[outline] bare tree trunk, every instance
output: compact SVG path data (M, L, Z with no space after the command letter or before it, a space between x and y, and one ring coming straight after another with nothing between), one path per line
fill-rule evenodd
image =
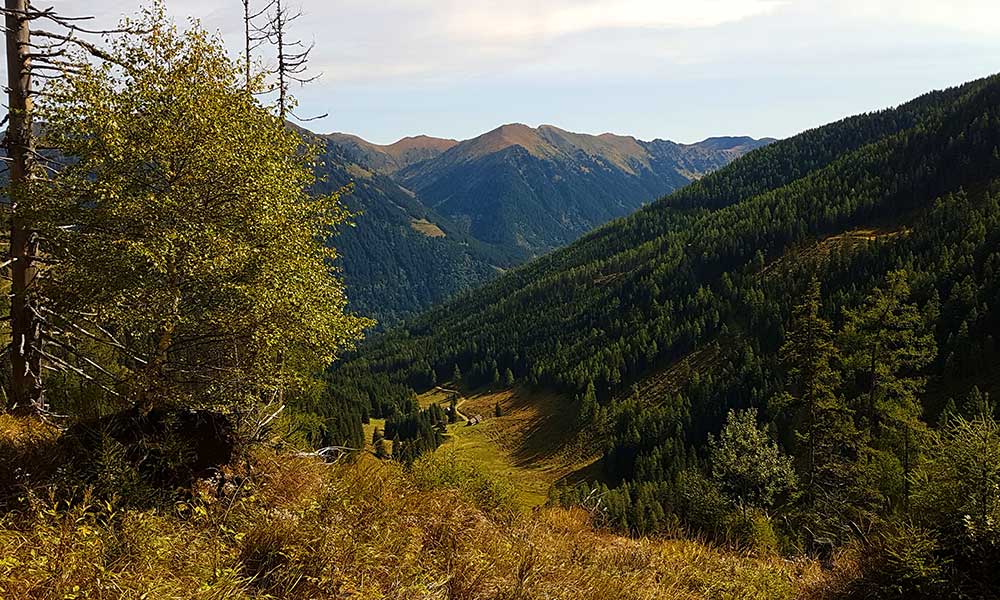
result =
M277 74L279 79L279 115L284 122L287 111L287 83L286 78L288 65L286 63L286 58L284 41L285 17L282 8L282 4L281 0L276 0L276 7L275 28L278 62Z
M12 280L10 313L12 342L11 347L11 401L16 412L29 413L43 408L40 355L37 349L39 341L39 323L32 306L32 289L36 273L34 261L37 251L37 242L24 214L28 201L34 151L34 134L32 130L32 116L29 9L28 0L5 0L6 42L7 57L9 122L5 143L9 159L11 213L9 247Z
M250 91L251 79L251 23L250 0L243 0L244 10L245 40L245 46L244 50L246 86L248 92Z

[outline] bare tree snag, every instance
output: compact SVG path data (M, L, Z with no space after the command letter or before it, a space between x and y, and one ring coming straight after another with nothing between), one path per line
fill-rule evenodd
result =
M5 0L6 45L8 78L8 127L4 143L9 159L10 228L9 239L9 253L11 280L10 316L11 330L11 358L10 401L14 411L24 414L44 409L41 375L41 353L37 350L40 324L33 306L32 290L36 274L34 260L37 254L37 243L25 214L30 204L30 192L35 150L34 133L32 129L32 92L29 0Z

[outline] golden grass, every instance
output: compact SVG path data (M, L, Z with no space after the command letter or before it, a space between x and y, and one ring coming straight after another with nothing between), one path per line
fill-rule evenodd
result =
M115 502L87 498L73 507L59 506L44 498L33 497L29 509L0 518L0 597L7 599L128 598L264 599L524 599L793 599L821 576L815 564L731 553L689 540L633 540L594 530L582 510L544 509L531 513L484 511L458 491L420 488L398 466L366 457L354 464L328 465L306 458L258 453L251 473L230 473L235 479L221 499L207 483L198 489L195 499L154 510L134 510Z
M446 237L446 233L437 225L425 219L411 219L410 224L412 229L428 237L436 238L441 237Z

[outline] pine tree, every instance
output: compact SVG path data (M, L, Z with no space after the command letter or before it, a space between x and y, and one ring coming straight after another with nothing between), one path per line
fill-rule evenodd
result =
M392 441L391 452L393 459L400 460L402 457L402 443L398 433L396 433Z
M990 394L981 392L978 386L973 386L963 404L962 414L967 418L974 418L984 416L993 416L995 413L995 405L990 399Z
M914 304L908 302L910 294L906 271L890 272L884 286L875 288L859 309L846 311L846 321L839 340L845 355L845 364L856 381L861 381L859 388L859 406L869 433L879 450L893 453L901 462L902 501L904 505L908 502L911 473L915 460L916 449L926 434L926 427L921 418L922 409L919 400L927 379L919 372L935 359L937 348L925 314Z
M457 400L457 395L453 394L450 399L448 413L448 419L449 423L456 423L458 419Z
M503 385L508 388L513 386L515 382L515 379L511 369L507 368L504 373L503 380Z
M502 417L503 415L503 411L499 401L496 401L494 409L494 413L495 417Z
M595 388L593 381L589 381L586 390L580 400L577 419L577 425L581 427L589 425L595 421L598 410L598 406Z
M462 373L458 365L459 364L455 364L452 375L452 381L453 385L457 386L461 385L462 379Z
M794 424L795 436L795 455L807 506L814 507L821 500L835 502L853 478L851 465L857 458L860 439L852 418L852 412L837 391L841 383L840 373L833 367L838 356L830 323L821 316L821 293L819 280L813 278L802 303L795 307L786 339L780 350L780 356L788 376L787 392L778 402L779 408L786 411Z

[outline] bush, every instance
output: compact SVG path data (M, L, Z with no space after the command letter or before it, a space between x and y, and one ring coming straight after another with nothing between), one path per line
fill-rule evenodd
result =
M473 501L480 509L495 515L511 515L518 511L515 489L509 482L485 472L472 463L458 460L454 453L433 453L423 455L414 462L411 469L412 476L417 485L424 490L442 488L458 490L466 497Z
M861 577L854 583L854 596L861 598L877 598L881 600L935 600L946 597L955 590L947 582L948 560L942 556L940 542L930 530L907 523L893 523L886 526L863 546L860 557Z
M728 528L726 522L731 509L730 504L722 493L717 484L696 470L684 470L678 477L677 485L678 507L678 513L686 525L698 532L716 536L724 536Z

